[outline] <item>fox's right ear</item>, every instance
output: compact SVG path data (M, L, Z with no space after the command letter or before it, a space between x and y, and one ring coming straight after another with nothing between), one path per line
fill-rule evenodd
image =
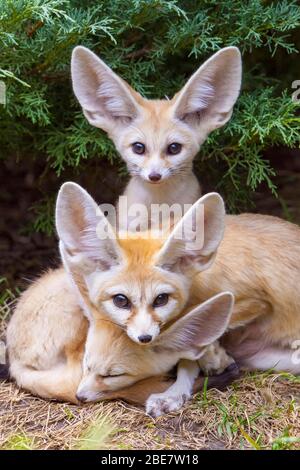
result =
M167 270L173 271L191 269L201 271L207 269L213 262L219 246L223 238L225 222L225 208L223 198L217 193L208 193L199 199L185 214L172 231L161 248L156 257L156 265Z
M74 269L79 268L83 274L88 274L97 268L104 271L121 262L121 255L119 246L116 240L114 231L107 219L91 196L78 184L71 182L67 182L62 185L57 198L56 209L56 227L60 242L60 251L65 266L69 269Z
M108 132L113 128L119 125L128 124L138 116L138 104L136 98L139 95L124 81L113 72L106 64L87 48L78 45L73 51L71 62L71 73L74 92L83 109L85 116L91 125L98 127Z

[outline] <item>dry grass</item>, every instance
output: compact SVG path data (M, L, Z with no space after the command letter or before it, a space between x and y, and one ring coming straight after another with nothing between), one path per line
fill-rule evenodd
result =
M0 388L0 449L60 449L83 448L138 449L186 449L219 448L300 449L300 380L288 375L257 374L243 378L237 382L225 392L211 390L196 397L179 412L153 420L145 415L144 411L121 402L101 403L81 407L38 399L20 390L13 383L1 383Z
M115 402L78 406L38 399L19 389L12 383L4 382L0 383L0 449L70 449L74 448L115 449L252 449L300 449L300 377L295 377L289 374L266 374L250 374L236 382L225 392L210 390L199 394L178 412L154 420L145 415L144 411L121 402ZM15 295L2 305L0 316L4 319L0 323L0 338L3 334L10 304L15 302Z
M71 449L75 448L100 449L214 449L300 449L300 378L289 374L258 373L245 376L236 382L226 391L210 390L199 394L178 412L154 420L146 415L143 410L121 402L101 403L83 406L78 406L39 399L17 388L14 383L0 382L0 449ZM10 301L0 308L0 317L4 318L0 324L0 338L4 335L6 323L11 305L15 302L15 296L11 296Z

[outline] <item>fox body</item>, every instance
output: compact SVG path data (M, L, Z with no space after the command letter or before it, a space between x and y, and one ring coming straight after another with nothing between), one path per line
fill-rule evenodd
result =
M170 100L148 100L144 98L119 77L100 59L93 53L84 47L78 46L73 50L71 69L74 92L89 123L106 131L115 144L117 150L126 163L131 177L124 194L128 200L128 209L137 202L150 209L151 204L192 204L200 197L200 186L193 172L193 159L210 132L222 126L230 119L235 102L239 94L241 82L241 58L237 47L223 48L203 64L188 81L184 87ZM120 215L120 227L126 229L130 218L129 213L122 213Z
M272 216L245 214L237 216L226 216L224 238L219 247L214 263L206 270L196 276L190 290L190 302L198 303L222 289L230 290L235 295L235 303L229 326L229 330L220 341L227 351L237 362L241 368L248 370L265 370L288 371L295 374L300 374L300 363L296 348L299 344L300 332L300 314L299 309L300 299L298 288L300 273L299 263L300 255L300 227ZM182 396L188 397L195 375L194 369L184 368L178 376L176 382L164 392L151 395L148 400L146 408L148 413L154 416L158 416L172 409L178 409L182 403ZM200 363L202 370L216 370L216 359L222 357L220 348L217 348L217 355L212 349Z
M214 262L211 266L196 277L192 287L191 297L198 302L212 295L217 291L226 288L235 294L235 306L229 328L238 328L239 332L232 332L232 338L250 341L257 345L256 349L263 349L272 345L281 348L288 348L291 356L293 352L291 348L293 341L300 338L300 313L299 308L300 300L297 287L300 277L299 261L300 257L300 228L293 224L272 216L253 214L244 214L236 216L226 216L224 238L220 245ZM300 365L288 363L283 353L282 359L276 367L285 369L296 373L300 373ZM270 368L276 365L271 355L265 363L265 368ZM248 355L246 349L239 354ZM245 326L251 324L250 328Z

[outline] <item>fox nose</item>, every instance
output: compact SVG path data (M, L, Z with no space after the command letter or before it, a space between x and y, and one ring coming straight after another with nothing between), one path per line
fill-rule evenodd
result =
M151 172L149 175L149 180L153 182L156 182L160 180L161 178L161 174L160 174L156 172Z
M78 401L83 403L87 401L86 397L83 395L79 393L77 393L76 396L76 398Z
M140 335L142 336L138 336L138 338L139 342L143 343L147 343L151 342L152 338L152 336L150 335Z

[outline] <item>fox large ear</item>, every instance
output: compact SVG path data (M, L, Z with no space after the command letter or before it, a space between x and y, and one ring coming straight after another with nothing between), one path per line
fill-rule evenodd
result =
M234 105L238 97L240 89L242 68L241 57L239 50L235 47L228 47L220 50L209 59L195 72L182 89L174 98L174 114L176 118L182 120L191 125L203 130L206 134L215 129L222 126L230 119Z
M130 122L138 116L138 104L134 96L140 96L130 86L113 72L106 64L87 48L78 45L73 51L71 62L71 73L74 92L83 109L84 114L91 125L98 127L108 132L118 124L122 124Z
M212 263L218 247L223 238L225 218L225 209L223 200L219 194L215 193L209 193L201 198L194 204L177 224L165 242L157 255L156 264L161 268L174 271L175 270L188 268L192 265L196 270L201 271L208 268Z
M234 296L229 292L225 292L217 295L208 300L178 320L166 330L159 335L153 346L157 348L169 350L173 352L184 353L183 358L194 360L200 357L206 346L211 344L222 336L225 332L228 326L230 319L234 303Z
M109 269L114 265L119 264L121 257L120 249L116 239L114 231L107 219L90 195L80 186L72 182L67 182L62 185L57 198L56 209L56 227L60 242L60 250L63 261L67 268L80 268L85 275L92 272L97 268L104 271Z

